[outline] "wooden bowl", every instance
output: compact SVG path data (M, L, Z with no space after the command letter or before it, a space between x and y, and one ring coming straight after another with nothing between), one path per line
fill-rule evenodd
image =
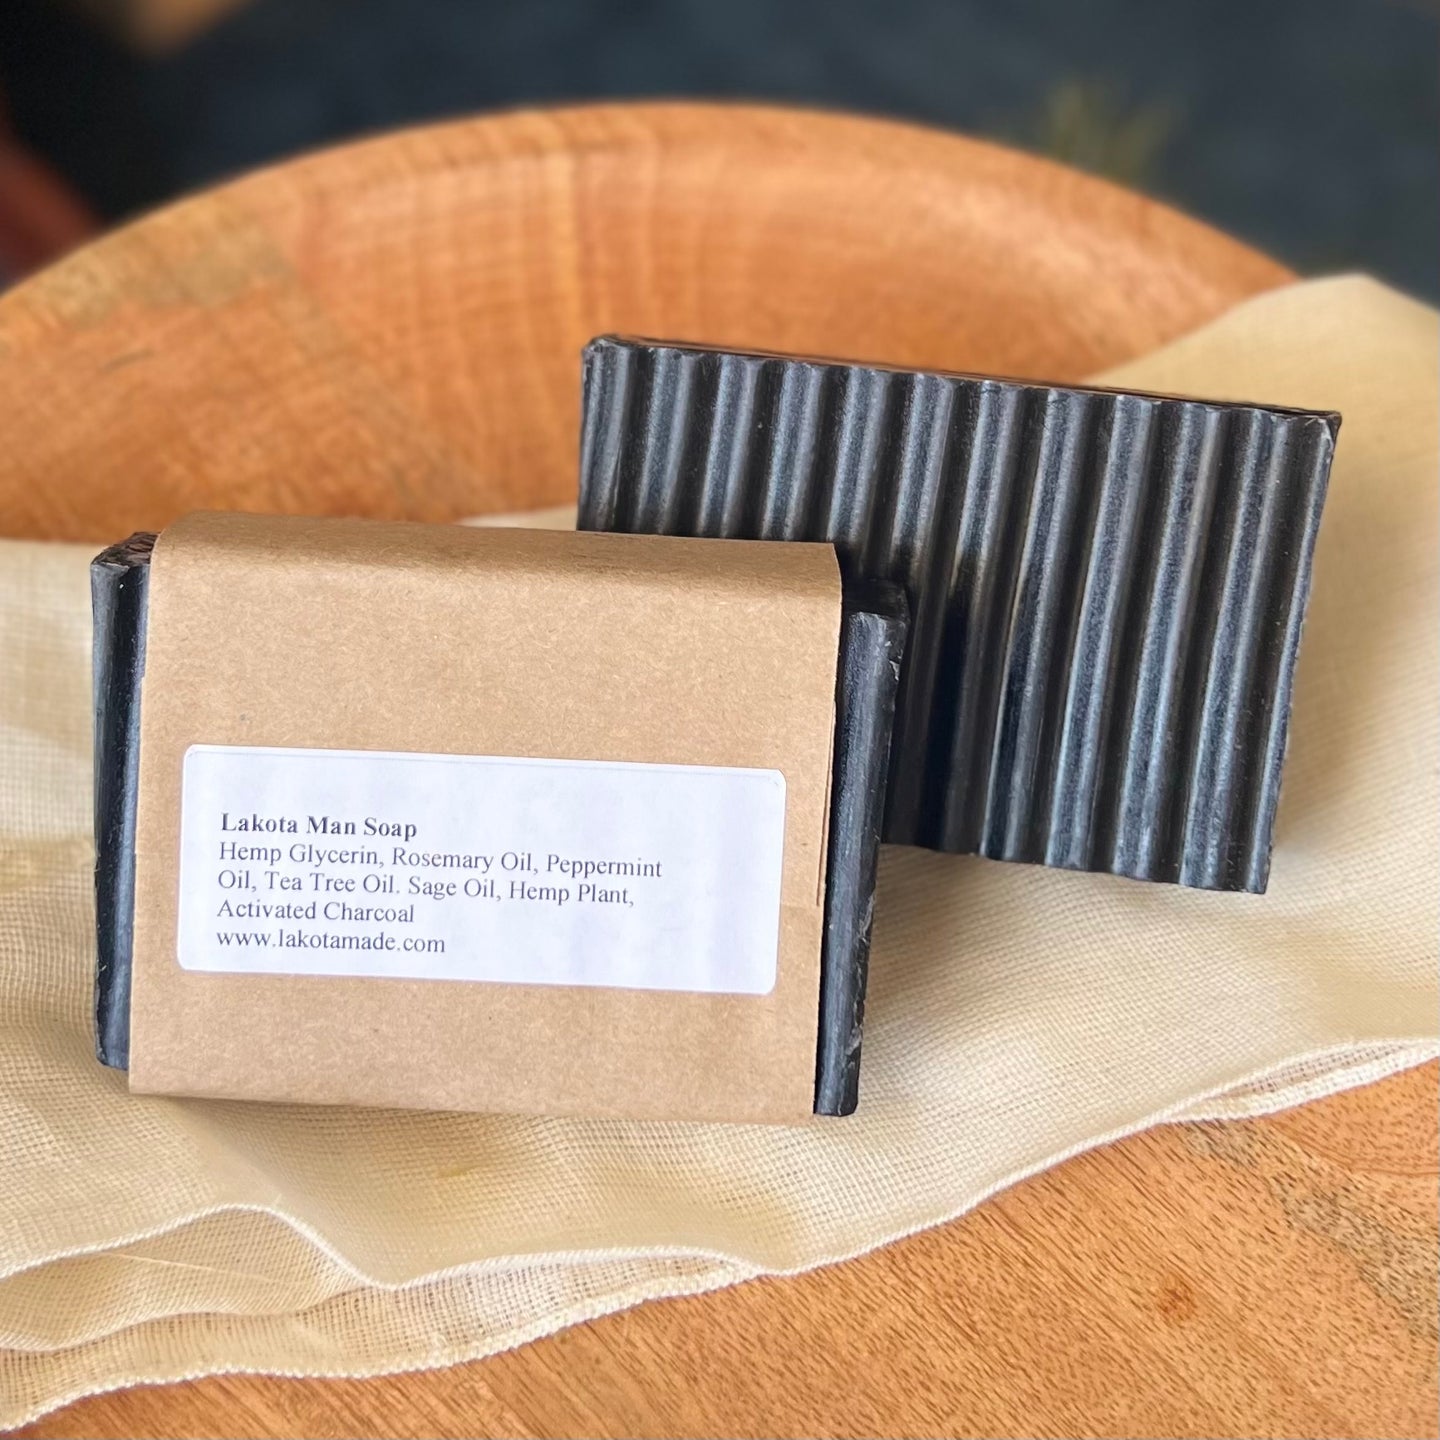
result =
M748 107L627 105L508 114L401 133L283 164L182 202L105 237L0 298L0 382L8 417L0 468L0 534L110 541L201 506L436 519L570 500L576 491L579 349L605 331L1064 380L1137 355L1287 277L1285 269L1207 227L1101 181L1008 150L931 130L836 115Z
M752 108L622 106L508 115L401 134L287 164L185 202L112 235L0 298L0 378L8 414L0 461L0 533L109 541L201 505L442 518L574 497L580 346L596 332L617 331L1066 380L1136 355L1289 278L1274 262L1155 204L1039 160L937 132L848 118ZM1434 1136L1434 1067L1297 1111L1215 1132L1151 1130L1016 1188L972 1216L838 1267L637 1310L443 1373L324 1383L232 1376L97 1397L35 1425L27 1434L289 1433L339 1425L359 1433L764 1433L962 1428L980 1433L1308 1433L1365 1429L1394 1376L1392 1416L1434 1412L1416 1392L1403 1309L1413 1190L1394 1191L1395 1166ZM1295 1325L1262 1332L1242 1322L1257 1282L1295 1296ZM1361 1336L1373 1360L1335 1381L1336 1336Z

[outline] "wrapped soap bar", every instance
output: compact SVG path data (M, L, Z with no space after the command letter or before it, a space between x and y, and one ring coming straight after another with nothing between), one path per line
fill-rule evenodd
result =
M1333 414L904 370L603 337L586 349L579 522L585 530L833 542L857 574L901 585L913 612L897 712L884 835L889 842L1214 889L1264 891L1312 556L1339 421Z
M576 1048L603 1069L624 1064L641 1027L662 1052L668 1032L675 1050L694 1044L695 1025L704 1025L705 1044L734 1047L738 1069L761 1060L778 1071L793 1065L797 1051L814 1054L807 1109L832 1115L854 1110L878 843L894 701L908 617L903 594L895 586L846 584L835 627L824 695L803 682L816 668L815 639L824 637L824 605L811 594L824 563L806 559L798 580L729 546L682 552L606 548L594 554L586 537L200 516L182 526L167 630L156 654L147 642L154 537L140 535L101 554L91 567L95 617L97 895L96 1039L99 1059L120 1069L133 1066L131 987L136 973L137 811L142 787L142 751L151 759L147 810L168 812L151 830L140 879L150 878L149 912L164 912L138 942L150 976L138 1044L148 1047L149 1076L138 1088L262 1097L601 1113L682 1113L716 1118L784 1118L795 1088L773 1086L750 1106L743 1075L711 1077L714 1094L697 1093L696 1065L677 1064L676 1095L625 1099L625 1084L570 1076ZM305 627L269 636L276 655L328 641L348 655L375 654L373 630L396 639L431 626L441 594L466 592L466 567L483 567L494 589L494 570L514 567L515 585L536 596L535 666L542 671L574 646L557 635L566 613L544 616L551 589L562 583L567 603L593 590L596 606L614 608L619 631L640 624L663 626L676 603L656 605L666 587L693 584L703 593L686 604L720 612L710 633L722 634L723 606L744 605L735 644L761 632L765 609L796 624L795 728L812 739L796 751L827 767L823 777L795 769L802 761L785 761L786 823L803 841L808 816L830 809L824 838L824 889L813 931L819 944L818 983L793 980L805 972L806 905L781 905L780 976L753 983L740 966L726 977L649 944L646 955L610 954L613 973L576 976L562 952L546 962L519 955L503 977L481 956L464 998L442 1008L474 1010L478 1026L501 1001L468 998L506 983L525 991L537 1052L554 1054L558 1079L541 1078L515 1092L481 1073L467 1094L433 1078L379 1075L363 1051L377 1016L370 995L376 985L402 983L397 1004L408 1000L418 978L454 985L466 977L465 960L410 960L294 947L380 939L379 922L352 916L388 916L391 929L470 903L474 919L510 934L498 920L505 908L536 907L538 928L524 932L543 950L582 950L619 914L619 934L645 939L643 916L628 913L684 882L685 863L705 865L704 854L677 858L543 853L515 848L513 873L501 853L492 872L455 868L472 857L460 851L452 824L443 850L430 811L454 809L456 790L498 805L507 792L517 816L561 802L529 756L505 760L461 757L430 802L407 800L411 817L337 815L329 806L281 802L395 792L375 787L385 770L425 761L422 771L446 765L448 756L393 752L434 747L434 736L506 734L504 724L473 719L455 677L430 676L398 699L353 702L376 713L359 723L384 755L357 753L353 718L317 718L283 683L288 664L310 669L316 662L257 662L239 641L241 677L231 677L238 715L211 704L208 720L172 693L225 663L208 652L216 631L202 613L211 596L223 594L237 570L263 575L271 605L283 615L290 589ZM561 801L592 806L601 795L646 831L625 789L655 768L638 759L635 737L666 728L663 715L632 724L604 718L607 706L664 706L666 684L673 684L678 707L696 705L696 684L719 694L726 680L754 689L754 676L787 656L787 645L768 641L772 656L728 652L724 643L712 658L723 674L706 681L687 673L690 657L683 635L656 648L670 654L686 653L686 672L664 668L642 694L593 688L609 684L607 665L572 679L590 690L590 713L552 733L588 728L608 755L628 758L613 766L579 766ZM344 1056L321 1079L287 1056L285 1074L258 1075L247 1061L222 1057L276 1017L274 986L290 992L284 1019L316 1007L327 1023L337 1008L353 1007L354 1083L344 1080ZM510 709L571 702L564 674L534 678L516 651L490 663L466 659L477 678L482 672L511 694ZM667 787L689 785L703 806L706 784L722 786L769 771L650 775L645 806L666 808ZM707 822L735 827L756 810L750 799L725 800L678 817L702 833ZM612 663L622 673L649 666L640 632L620 633ZM379 605L407 604L414 622L351 615L344 602L362 593ZM764 837L740 830L727 843L731 870L754 870L748 851L764 848ZM764 922L716 914L703 935L750 932L764 951ZM752 725L759 760L790 754L796 747L764 738L776 730L773 715ZM611 1005L617 1027L612 1054L598 1037L592 1011ZM753 909L763 873L739 878L731 904ZM784 1036L796 1013L813 1032L813 1052ZM451 953L465 944L464 927L448 932ZM144 743L146 713L165 710ZM277 960L268 946L278 940L295 951ZM616 601L633 570L635 596ZM657 921L656 935L675 933L670 920ZM331 990L316 990L314 977L330 976ZM183 767L183 799L170 766ZM588 907L573 925L566 907ZM772 690L763 706L786 706ZM335 573L329 584L305 568ZM473 637L482 652L496 636ZM165 896L178 886L178 913ZM554 984L566 993L547 992L532 982ZM267 949L254 951L255 937L267 935ZM159 1061L155 1052L171 1047L179 1053ZM207 811L202 802L212 790L219 797Z

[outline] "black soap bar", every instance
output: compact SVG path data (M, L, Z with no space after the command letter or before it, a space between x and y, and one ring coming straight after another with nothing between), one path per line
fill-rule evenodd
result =
M134 845L138 773L140 695L144 664L150 559L155 536L138 534L100 554L91 564L93 624L94 777L95 873L97 950L95 998L96 1050L101 1063L120 1069L128 1068L130 990L135 867Z
M856 575L900 584L910 599L911 623L897 709L884 838L895 843L1224 890L1264 891L1312 556L1338 425L1338 415L600 338L586 348L579 523L582 529L835 543Z
M895 706L909 617L905 595L897 586L867 581L845 586L836 699L836 725L829 826L815 1113L844 1116L856 1110L865 995L871 939L874 897Z
M837 720L832 769L826 896L822 946L815 1113L845 1115L855 1109L875 878L897 685L909 615L903 591L892 585L845 584L836 695ZM99 555L91 565L94 634L96 899L97 903L96 1050L102 1064L128 1069L135 870L134 848L142 684L145 656L149 567L155 536L139 534Z

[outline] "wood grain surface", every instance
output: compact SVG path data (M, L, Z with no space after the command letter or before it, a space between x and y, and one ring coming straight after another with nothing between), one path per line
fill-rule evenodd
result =
M0 466L0 534L112 540L200 505L443 519L574 497L580 346L607 331L1066 380L1133 357L1288 277L1274 262L1151 202L1055 166L951 135L850 118L748 108L638 105L510 115L400 134L280 166L160 212L91 246L0 299L0 383L9 403ZM1436 1433L1437 1072L1434 1066L1264 1121L1166 1128L1085 1156L1001 1196L965 1219L828 1271L640 1308L472 1365L436 1373L340 1383L231 1376L89 1399L37 1422L24 1435L955 1434L1419 1435Z
M6 396L7 441L0 449L0 534L97 539L154 527L197 505L436 519L573 500L577 477L579 350L603 331L1067 380L1144 352L1287 277L1275 263L1154 203L1063 168L958 137L897 125L784 111L688 106L531 112L410 132L293 162L167 209L98 242L0 298L0 392Z
M91 1398L32 1425L23 1436L595 1436L786 1435L1424 1436L1436 1433L1437 1070L1433 1066L1260 1121L1167 1127L1092 1153L1012 1189L961 1220L842 1265L795 1278L759 1280L708 1296L661 1302L587 1324L490 1360L425 1374L331 1383L233 1376Z

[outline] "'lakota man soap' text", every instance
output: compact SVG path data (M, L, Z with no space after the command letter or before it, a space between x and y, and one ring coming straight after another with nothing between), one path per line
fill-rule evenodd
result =
M418 833L418 826L409 823L379 820L369 816L361 822L314 815L306 817L306 833L332 835L365 835L413 840ZM281 834L301 834L299 822L293 817L264 817L257 814L233 816L227 811L222 813L220 829L224 831Z

